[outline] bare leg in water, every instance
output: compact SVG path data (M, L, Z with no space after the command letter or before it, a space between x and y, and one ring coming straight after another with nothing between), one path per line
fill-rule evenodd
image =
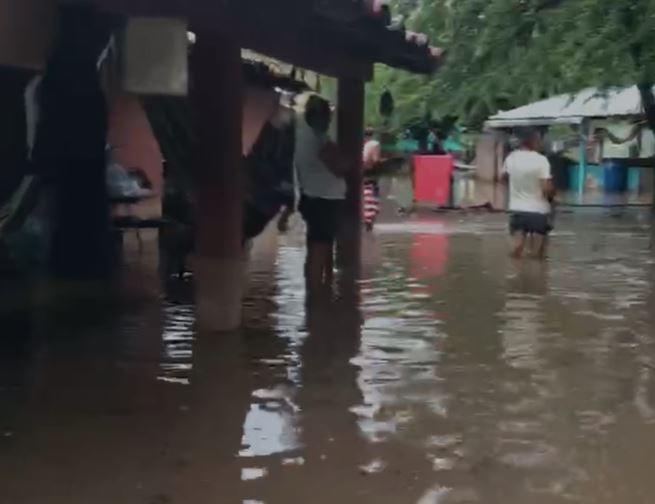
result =
M334 265L334 253L335 255L334 247L335 247L334 243L330 243L327 253L323 276L325 286L330 287L333 285Z
M533 249L534 257L542 261L546 259L546 255L548 246L548 239L547 235L543 235L535 234L533 240L534 247Z
M522 257L525 247L527 238L525 233L518 232L513 234L513 242L512 251L509 255L513 258L518 259Z
M306 260L305 271L308 293L314 295L321 292L326 285L330 285L332 281L333 255L333 245L324 243L309 243L308 247L307 262Z

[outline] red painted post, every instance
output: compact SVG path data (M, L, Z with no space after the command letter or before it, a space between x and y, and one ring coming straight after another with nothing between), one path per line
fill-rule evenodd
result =
M364 102L365 86L363 80L348 78L341 78L338 82L338 94L337 129L338 143L342 152L347 158L352 168L347 179L348 187L343 232L339 243L338 260L341 266L356 273L359 269L361 256L362 176L362 158L364 123Z
M242 168L242 131L243 85L240 48L235 42L211 31L199 31L191 59L192 92L197 140L194 168L196 216L196 253L193 266L195 275L197 315L200 327L212 331L226 331L238 328L241 321L241 298L243 289L242 216L243 193Z

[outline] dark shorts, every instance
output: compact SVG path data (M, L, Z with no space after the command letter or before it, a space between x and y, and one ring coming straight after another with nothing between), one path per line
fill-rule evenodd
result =
M335 200L310 197L302 195L299 207L300 212L307 225L307 242L331 244L336 238L340 227L343 200Z
M552 224L547 214L528 212L515 212L510 215L510 233L513 234L517 233L547 235L552 229Z

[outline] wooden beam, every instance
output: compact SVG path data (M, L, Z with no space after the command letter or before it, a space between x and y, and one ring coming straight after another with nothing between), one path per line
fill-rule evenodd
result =
M208 30L220 32L224 37L233 39L241 46L316 72L336 77L347 77L370 81L373 75L373 59L348 47L347 43L352 37L346 29L333 35L334 30L324 30L325 23L321 23L312 15L311 2L286 0L283 4L248 0L221 2L202 0L193 1L169 0L80 0L89 3L94 3L106 11L134 16L149 16L182 17L188 19L192 30ZM372 40L371 45L375 46L380 40ZM332 28L340 26L336 22Z
M343 230L339 245L339 262L341 266L352 270L356 274L359 270L361 255L362 191L363 170L362 165L362 155L364 127L364 97L365 91L364 82L356 79L343 78L338 81L337 118L337 130L338 142L341 152L347 159L352 169L346 179L348 186L347 190L345 214Z
M347 46L347 38L345 33L335 34L326 31L325 24L318 22L305 7L312 4L303 0L304 9L296 8L292 10L278 7L277 3L270 3L248 10L243 7L227 10L221 15L208 10L201 15L194 13L190 18L191 27L202 27L221 30L225 35L234 39L243 47L312 71L335 77L346 77L369 81L373 76L373 62L365 57L360 57Z
M336 51L324 42L317 41L301 35L296 39L289 37L281 37L275 40L268 39L260 34L250 33L241 33L244 47L245 47L278 59L289 62L297 66L319 73L334 77L341 77L357 79L364 81L370 81L373 76L373 63L346 57L343 52Z

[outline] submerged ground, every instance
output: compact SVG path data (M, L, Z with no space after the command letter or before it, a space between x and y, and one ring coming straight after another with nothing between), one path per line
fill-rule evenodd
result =
M559 214L549 263L509 260L503 214L431 214L380 224L375 234L364 239L362 284L330 304L306 313L301 273L304 254L299 231L285 237L267 236L255 245L243 331L228 335L196 334L191 280L166 284L159 280L153 253L133 257L111 301L64 304L51 301L38 310L28 310L17 290L4 283L0 313L0 504L409 503L550 503L652 503L655 486L651 463L655 455L655 254L647 213L596 210Z

